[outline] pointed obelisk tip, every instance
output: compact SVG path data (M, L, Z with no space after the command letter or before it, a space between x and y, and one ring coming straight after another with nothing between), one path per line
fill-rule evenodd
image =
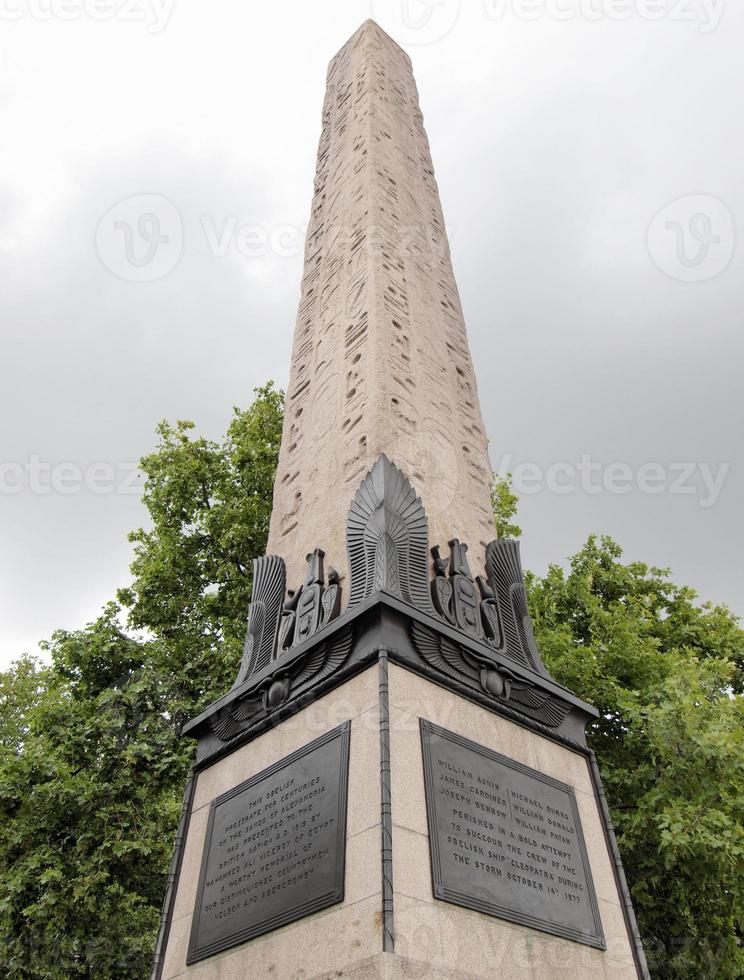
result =
M380 26L375 20L371 18L367 18L362 24L358 30L358 32L369 30L375 30L380 32L385 33Z
M382 38L386 43L391 45L408 56L398 43L385 31L381 27L374 19L368 17L341 48L341 51L364 35L376 35Z

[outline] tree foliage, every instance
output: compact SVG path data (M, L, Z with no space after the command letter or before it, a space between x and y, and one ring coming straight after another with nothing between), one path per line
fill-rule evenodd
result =
M518 505L518 497L512 488L512 475L508 474L504 477L495 476L491 489L491 502L497 534L499 538L516 538L521 536L521 528L511 520L516 516Z
M265 550L282 419L283 395L268 384L245 413L236 411L223 444L194 437L192 423L160 424L158 447L140 463L146 475L144 501L152 523L130 535L135 547L132 584L118 595L123 606L111 602L96 621L79 632L56 632L47 646L50 664L24 657L0 677L0 975L13 979L146 978L149 973L177 817L194 745L177 737L182 722L229 685L237 668L251 582L251 559Z
M693 590L674 585L666 571L637 562L623 564L621 548L611 539L591 537L565 570L555 564L542 579L530 575L530 607L541 652L555 679L598 708L601 717L590 729L589 740L597 755L653 977L722 980L744 976L744 951L741 944L744 913L744 705L742 698L744 635L733 615L724 607L698 604Z
M251 584L251 558L264 553L282 422L283 395L267 384L246 412L236 411L222 443L197 437L192 422L160 423L156 450L142 460L149 525L133 533L132 580L85 630L55 633L47 647L48 663L24 657L0 676L0 973L12 979L147 978L183 785L192 756L192 744L177 737L180 725L231 684L239 661ZM743 730L744 636L734 616L723 607L698 604L694 591L675 585L666 572L637 562L624 563L618 544L592 536L565 568L552 565L544 577L528 576L530 605L543 657L557 680L600 709L589 739L598 756L653 975L664 980L724 980L744 976L741 934L744 869L742 747ZM508 479L495 482L492 499L499 535L517 536L517 498Z
M130 625L160 639L153 652L160 669L169 676L174 697L177 723L192 715L216 690L225 690L235 677L245 633L245 621L252 582L252 559L263 554L267 540L274 478L281 435L284 396L270 384L256 390L257 398L247 411L235 411L222 445L201 437L193 438L194 423L180 420L175 426L163 421L158 427L159 443L155 452L140 461L146 480L143 500L151 520L151 528L134 531L129 537L134 545L131 586L119 591L119 601L128 609Z
M49 645L51 666L37 666L21 739L4 741L0 757L0 865L3 870L3 889L0 907L3 941L0 959L5 977L119 976L142 970L149 957L169 848L162 828L172 826L178 807L172 772L184 773L183 750L167 717L167 690L146 664L147 647L124 635L117 622L118 607L111 603L96 622L78 634L57 632ZM8 671L3 681L18 697L31 692L27 661L22 672Z

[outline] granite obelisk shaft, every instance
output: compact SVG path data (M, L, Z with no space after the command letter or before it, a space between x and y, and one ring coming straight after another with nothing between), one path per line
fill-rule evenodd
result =
M491 470L462 310L453 273L441 206L409 57L373 21L366 22L335 57L329 67L315 183L286 406L286 414L267 552L285 558L288 585L302 582L306 552L315 545L325 548L327 564L346 569L345 526L349 502L361 481L383 451L409 477L427 509L431 545L456 537L469 544L474 573L480 567L486 542L495 537L489 497Z

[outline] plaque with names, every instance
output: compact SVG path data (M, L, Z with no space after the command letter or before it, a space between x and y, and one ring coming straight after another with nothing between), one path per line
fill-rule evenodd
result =
M212 801L210 808L187 959L189 965L343 900L350 723L346 722Z
M570 786L458 735L420 719L434 897L600 949L606 948L574 791Z

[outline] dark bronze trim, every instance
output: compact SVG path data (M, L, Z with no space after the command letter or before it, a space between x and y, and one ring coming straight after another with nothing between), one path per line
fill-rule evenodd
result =
M542 734L554 733L584 746L584 725L598 714L596 710L553 681L517 663L505 661L486 645L385 592L378 592L335 620L310 639L274 662L269 672L263 671L215 702L183 727L182 733L197 739L197 771L221 758L341 684L377 660L379 650L386 647L391 662L400 663L436 683L511 719L526 724ZM512 700L491 696L485 692L477 671L468 668L473 677L461 677L435 670L416 649L410 637L412 623L420 624L432 635L439 635L448 646L456 645L460 655L482 664L485 658L494 657L493 668L508 675L514 692ZM288 696L274 708L260 693L272 684L272 675L289 676L295 671L298 660L306 660L338 647L344 651L344 639L352 630L353 640L342 664L308 687L290 688ZM520 703L516 688L529 689L557 708L563 719L553 729L540 721L540 715ZM220 726L226 712L236 719L234 736L221 734Z
M650 980L650 975L636 918L608 806L594 750L588 749L586 755L595 797L598 805L603 831L622 908L623 916L630 941L635 965L641 980Z
M191 811L196 785L196 777L193 767L188 776L174 845L174 850L170 866L165 895L162 908L160 925L153 960L151 980L161 980L166 949L170 933L173 912L190 822Z
M193 767L197 773L205 770L267 731L274 728L346 682L377 661L377 650L368 652L364 658L360 658L294 700L289 702L246 729L233 739L204 755L200 755L201 741L197 748L197 759Z
M379 706L380 752L381 820L381 855L383 952L394 952L395 945L392 834L391 779L388 665L387 650L382 649L379 658Z
M431 615L402 601L397 597L382 590L369 597L362 603L344 612L340 617L321 629L307 641L288 652L245 682L216 700L196 717L185 724L181 734L199 738L199 730L216 711L234 703L257 691L277 671L289 671L296 661L303 659L311 649L321 641L326 641L353 622L355 626L356 646L359 641L359 635L362 631L360 622L371 611L381 607L399 612L411 619L424 624L436 630L449 639L482 655L497 658L508 666L517 676L538 684L545 690L558 695L575 707L579 707L591 717L599 717L596 709L582 701L551 678L545 677L518 662L499 655L485 643L459 631Z

